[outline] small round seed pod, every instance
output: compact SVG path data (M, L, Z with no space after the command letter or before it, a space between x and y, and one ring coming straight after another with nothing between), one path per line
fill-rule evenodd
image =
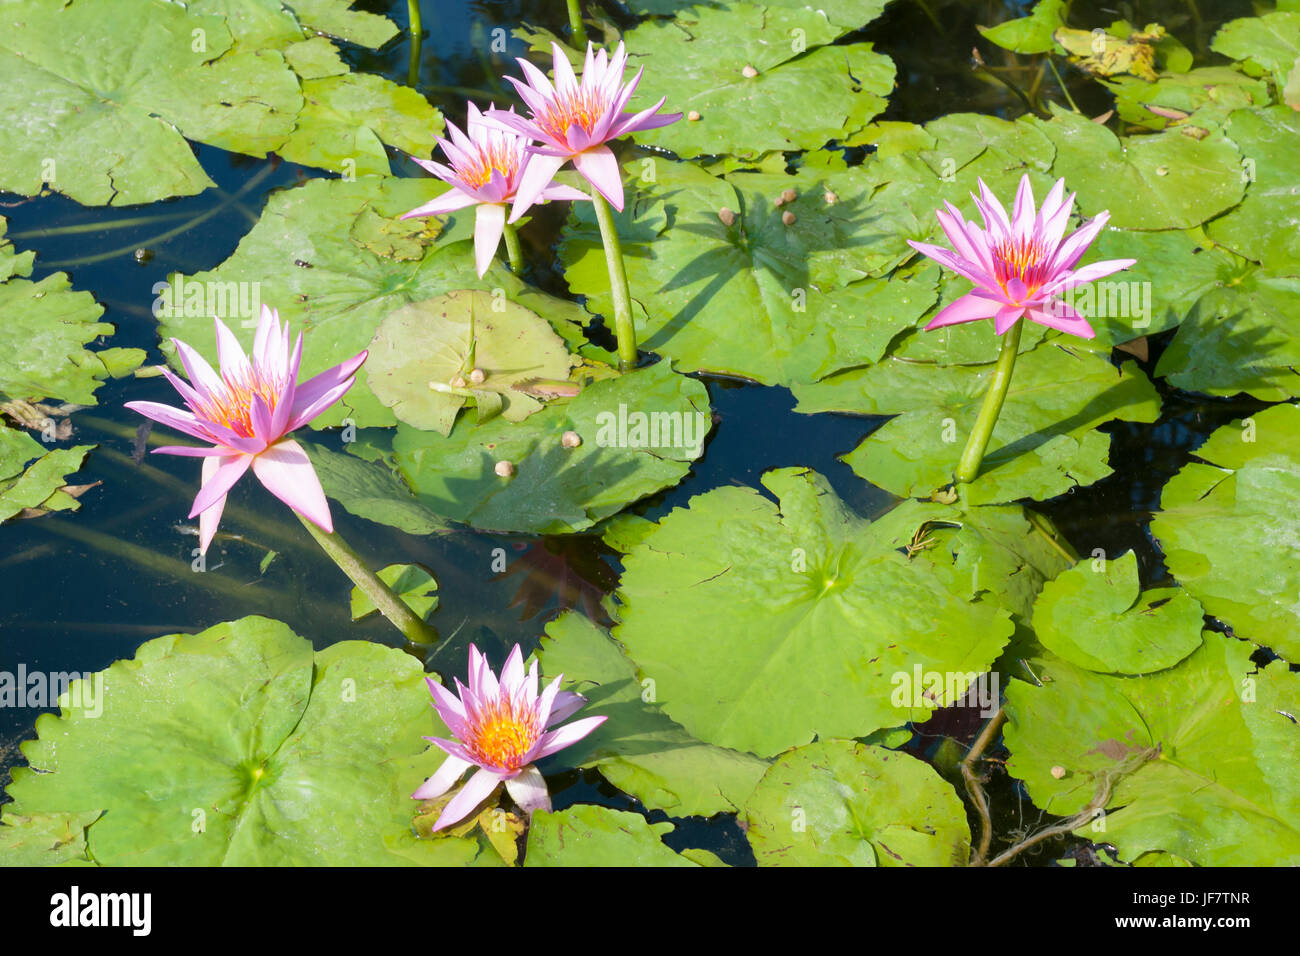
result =
M781 195L781 199L783 203L789 203L795 201L797 197L797 192L792 188L786 188Z
M494 467L495 474L503 478L513 476L515 472L515 467L513 463L508 460L501 460L496 463Z
M481 384L486 380L486 373L480 368L474 368L471 372L469 378L470 382L476 385Z
M796 217L794 213L787 210L787 211L782 214L782 221L787 226L793 225L796 221Z
M727 207L723 206L718 211L718 217L723 224L729 227L735 223L736 219L735 213Z
M837 194L832 191L827 191L824 195L824 201L829 205L835 204L838 200Z
M701 118L701 114L697 111L691 110L687 115L688 121L693 122L699 121Z
M758 75L758 71L751 65L747 65L742 70L742 75L748 78L753 78Z
M1051 768L1050 773L1052 777L1059 780L1066 776L1066 771L1064 767L1058 765Z
M464 377L460 375L456 375L450 382L450 385L455 388L466 388L467 383Z
M563 433L561 443L564 448L574 448L579 447L582 443L582 438L577 432L570 430Z

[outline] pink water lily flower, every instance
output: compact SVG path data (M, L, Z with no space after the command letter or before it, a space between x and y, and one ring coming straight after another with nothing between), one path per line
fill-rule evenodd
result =
M522 179L509 222L515 221L565 163L572 160L579 173L607 199L614 209L623 210L624 194L618 161L606 143L628 133L665 126L682 118L680 113L655 115L667 98L633 115L622 112L639 82L643 68L626 85L622 82L628 57L621 41L612 58L602 49L597 55L589 42L580 83L565 53L553 42L554 86L542 71L523 58L518 60L528 82L508 77L532 113L528 119L513 113L490 109L487 118L542 144L528 147L534 157Z
M222 320L215 319L220 375L192 348L174 337L172 341L189 379L189 384L165 368L161 370L188 405L188 411L149 401L127 402L126 407L162 424L208 443L213 447L163 446L154 452L203 458L201 487L188 517L199 516L200 552L205 554L220 522L228 491L250 467L265 487L294 510L327 532L332 532L332 520L324 492L303 448L286 435L305 425L338 401L353 383L355 374L368 355L365 351L301 384L296 383L302 352L302 333L291 350L288 323L281 329L277 311L263 305L250 359Z
M587 700L579 694L559 690L562 675L551 682L540 694L537 662L525 673L521 648L516 644L498 679L485 658L473 644L469 650L469 687L456 680L457 695L432 679L427 679L435 709L457 740L426 737L449 754L437 772L411 795L416 799L433 799L445 794L471 766L479 768L444 808L433 829L437 831L463 820L503 782L512 799L528 813L551 807L545 780L533 763L586 737L607 719L603 716L587 717L554 730L548 729L575 713Z
M506 204L516 201L516 194L524 174L534 160L526 150L528 140L516 134L485 123L482 115L474 103L468 103L467 136L451 122L447 123L451 139L437 138L438 145L452 166L412 157L415 162L455 188L405 214L401 218L440 215L477 204L474 235L476 268L480 278L486 273L496 252L506 224ZM552 183L555 170L522 207L516 203L513 221L535 202L554 200L588 201L590 196L569 186Z
M975 283L975 289L943 309L927 326L926 330L992 317L996 334L1003 334L1021 318L1089 339L1096 335L1086 319L1057 297L1062 292L1132 266L1136 259L1109 260L1073 268L1110 218L1105 210L1063 239L1076 194L1064 198L1064 180L1058 180L1037 213L1028 174L1021 178L1011 218L983 181L979 180L980 197L971 196L984 219L985 229L965 220L956 206L946 202L947 212L938 211L936 215L955 252L939 246L908 240L911 247Z

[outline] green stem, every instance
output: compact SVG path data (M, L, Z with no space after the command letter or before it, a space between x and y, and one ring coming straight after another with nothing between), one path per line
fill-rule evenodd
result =
M574 47L579 50L585 50L588 40L582 17L579 0L567 0L568 15Z
M956 475L957 482L970 483L978 475L984 454L1005 400L1017 356L1024 320L1020 319L1004 334L999 357L985 399L960 460Z
M369 568L355 551L336 533L327 533L299 514L300 521L325 552L371 601L379 610L411 643L425 645L434 644L437 639L436 633L422 620Z
M516 228L509 224L505 224L503 233L511 271L518 275L522 274L524 266L522 252Z
M408 0L409 31L411 39L408 69L408 86L414 88L417 84L419 79L422 38L422 21L419 0Z
M618 344L619 366L620 371L628 371L637 365L637 348L635 331L630 302L630 295L624 268L620 244L612 214L607 202L597 189L592 186L592 199L603 242L609 275L614 309L614 320Z
M1081 111L1073 99L1053 60L1050 53L1047 58L1047 62L1057 81L1058 85L1070 106L1073 111L1081 114Z

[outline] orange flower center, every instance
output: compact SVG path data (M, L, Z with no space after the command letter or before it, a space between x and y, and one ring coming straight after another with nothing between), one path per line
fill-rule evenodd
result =
M508 179L517 167L519 158L517 148L513 143L497 142L480 143L477 150L470 158L469 164L457 171L466 184L476 188L481 188L490 182L494 171L501 173L504 178Z
M490 702L472 732L472 740L466 742L467 749L486 764L503 769L514 770L521 766L523 759L536 741L537 734L534 716L530 709L518 708L510 701Z
M1047 257L1046 251L1039 242L1031 238L1005 240L994 247L994 255L995 277L1003 289L1011 279L1020 279L1031 293L1043 283L1042 267Z
M591 134L599 118L605 113L607 106L597 90L579 87L575 90L557 94L546 113L536 118L537 125L551 136L563 142L569 128L576 125L586 133Z
M268 381L254 371L248 380L233 380L223 377L224 393L212 394L210 403L196 410L201 417L230 429L242 437L252 437L254 433L251 415L254 396L261 396L269 412L273 412L283 388L281 384Z

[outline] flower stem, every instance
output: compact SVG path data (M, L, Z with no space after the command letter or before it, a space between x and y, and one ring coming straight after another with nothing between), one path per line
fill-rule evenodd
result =
M410 50L408 68L408 86L412 88L416 87L419 77L422 39L422 21L419 0L408 0L408 12L410 39Z
M371 601L390 622L412 643L426 645L436 643L437 634L423 621L373 572L369 569L357 553L336 533L327 533L299 514L300 521L325 552Z
M503 233L511 271L517 275L522 273L524 266L522 252L516 229L513 225L505 224Z
M583 23L579 0L567 0L568 15L573 43L577 49L584 50L588 42L584 23Z
M1022 319L1017 321L1003 336L1000 354L983 404L961 457L956 476L958 482L969 483L978 475L984 454L1005 400L1017 356L1023 325Z
M611 211L604 197L593 186L592 191L593 205L600 230L608 268L614 309L614 319L618 345L619 369L625 372L635 367L637 362L637 346L629 292L618 235Z

